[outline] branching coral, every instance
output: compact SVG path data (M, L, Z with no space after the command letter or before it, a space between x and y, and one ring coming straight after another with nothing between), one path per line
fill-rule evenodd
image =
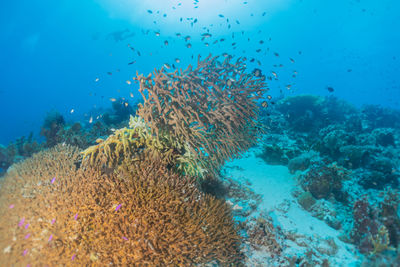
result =
M153 158L161 159L166 165L176 170L180 173L196 177L203 177L204 171L202 161L196 159L189 149L187 144L183 145L166 132L165 132L157 138L151 134L150 130L147 126L143 119L138 116L131 116L129 124L129 128L123 128L117 130L105 140L97 139L98 144L90 147L83 152L84 164L88 164L92 166L106 166L109 168L114 168L120 165L124 159L138 159L142 153L146 153Z
M141 116L154 134L158 137L165 132L169 133L172 137L188 147L197 160L205 160L208 166L201 166L214 173L227 160L247 149L256 141L258 108L255 101L261 98L264 91L265 85L263 78L245 73L245 66L244 59L239 58L234 64L230 63L231 57L226 57L224 61L218 61L218 57L209 56L203 60L198 59L197 68L193 69L190 65L186 70L169 73L163 68L147 76L137 75L136 79L140 82L140 92L144 99L144 103L140 105L137 114Z
M373 246L373 252L372 250L371 254L377 254L382 252L386 250L390 250L395 251L396 249L388 245L390 244L389 234L387 229L383 224L379 229L377 234L374 236L370 235L370 240Z
M77 148L67 145L60 145L53 146L53 148L42 151L23 161L15 164L10 167L7 175L8 179L5 179L3 186L0 189L0 198L5 195L14 197L12 198L28 197L27 192L24 188L29 188L33 185L42 184L49 184L53 178L62 179L71 175L75 172L78 166L78 163L81 157ZM33 197L33 192L28 193Z
M54 191L54 184L60 184L64 185L71 177L75 177L78 168L77 164L80 158L80 154L76 148L66 145L57 145L50 149L42 151L23 161L12 166L5 177L0 188L0 223L0 246L3 250L4 254L0 254L0 261L6 266L12 266L9 260L16 262L20 265L20 255L23 255L23 250L35 247L30 242L35 235L40 235L43 230L39 225L42 224L40 217L33 217L39 214L49 212L50 215L55 217L52 203L45 202L41 202L44 195L51 194L62 199L58 201L65 201L61 198L68 199L68 188L64 187L62 192ZM28 228L34 221L39 224L37 229ZM33 230L38 232L32 233Z
M98 144L90 147L82 152L84 163L88 163L92 166L101 166L105 165L110 168L113 168L117 166L122 162L124 158L133 158L138 156L140 152L146 148L154 152L159 151L162 147L158 139L153 138L143 122L137 117L135 118L131 116L130 123L129 122L130 128L122 128L117 130L105 140L101 139L95 140Z
M187 179L167 169L162 162L156 161L150 157L144 157L137 161L125 160L114 174L102 174L91 168L79 169L69 175L56 180L52 183L31 184L29 189L42 191L35 198L23 201L9 209L10 202L3 203L7 211L0 224L0 247L4 253L0 253L0 261L6 265L65 265L76 264L81 266L94 265L165 266L191 266L216 261L223 266L240 265L243 255L239 252L240 238L234 225L229 206L222 201L200 192L192 180Z

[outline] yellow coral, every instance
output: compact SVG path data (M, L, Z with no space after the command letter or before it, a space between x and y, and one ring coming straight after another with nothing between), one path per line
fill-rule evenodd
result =
M207 171L204 167L205 166L205 162L200 159L199 159L192 153L188 143L186 143L184 147L185 147L185 153L177 158L177 170L181 172L183 174L195 177L202 178L203 178Z
M159 149L160 145L155 138L152 137L146 126L141 118L131 116L129 124L130 128L125 127L117 130L105 140L99 140L96 145L90 147L82 152L84 163L88 163L92 166L102 166L104 165L110 168L114 167L125 158L130 158L134 156L142 149L146 147L153 149Z
M90 147L83 151L83 162L92 166L106 166L109 168L113 168L119 165L126 159L131 159L137 157L144 152L148 152L148 154L154 158L161 159L164 163L175 167L175 170L182 174L199 178L203 178L206 172L205 162L198 158L193 154L193 150L188 143L184 144L181 143L167 132L163 131L159 133L158 137L152 134L149 128L141 117L137 116L130 116L129 128L122 128L117 130L105 140L99 140L96 145Z
M373 247L373 251L370 253L373 255L380 253L386 250L390 250L395 251L395 248L389 246L390 241L389 236L389 234L387 229L383 224L379 229L377 234L373 237L371 234L370 239L371 240Z

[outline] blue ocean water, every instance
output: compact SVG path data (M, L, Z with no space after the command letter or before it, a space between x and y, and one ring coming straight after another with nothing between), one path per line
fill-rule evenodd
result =
M42 144L47 141L42 129L49 114L61 116L69 126L78 121L83 129L104 120L103 115L113 109L109 131L94 137L90 145L99 137L106 138L124 120L118 121L118 107L124 117L124 105L132 107L143 100L133 79L137 73L146 75L157 69L184 69L190 64L196 66L198 56L230 54L234 59L245 56L249 74L256 69L272 78L267 81L272 102L263 114L270 137L265 137L259 154L268 169L273 165L287 166L295 171L335 172L352 172L351 181L355 181L369 195L369 199L381 209L384 204L378 201L390 195L388 187L394 191L391 218L395 227L384 226L390 231L390 249L383 249L384 262L399 263L399 255L391 253L399 247L400 230L397 206L398 174L399 119L400 83L400 35L398 14L400 3L389 0L374 1L370 0L325 1L309 0L210 0L178 1L95 0L21 1L0 2L0 143L5 147L23 136L33 133L33 139ZM352 185L343 183L339 197L332 188L335 202L337 210L353 207L361 193L343 189ZM354 238L354 231L345 231L350 237L342 242L354 245L352 252L355 258L383 252L378 248L367 250L361 245L363 238ZM304 168L292 160L305 152L318 151L322 159L306 158L313 163ZM351 159L362 145L369 146L368 141L356 139L361 134L374 136L377 149L365 148L354 164ZM371 117L360 128L347 126L354 122L347 119L361 110ZM310 186L313 176L311 172L299 177L301 191L314 193ZM296 198L329 202L329 196L313 195L313 200L297 192ZM287 118L287 124L281 123L280 118L296 117L317 123L311 125ZM299 135L314 136L318 132L321 142L302 140ZM293 148L288 152L272 147L273 143ZM276 266L276 262L259 259L261 266ZM385 181L381 186L372 178L361 180L364 174ZM294 149L290 140L301 140L305 142ZM378 221L386 215L378 213L368 219ZM289 97L312 95L320 100ZM380 233L377 225L370 234L373 238ZM346 218L338 218L344 228L354 228L345 224ZM291 137L284 140L276 137L284 133ZM341 256L330 264L340 266ZM21 154L13 163L29 157ZM328 114L318 112L329 105ZM337 114L338 110L346 114L343 120ZM253 267L256 261L249 260L246 265ZM343 106L332 99L349 103ZM328 257L335 258L335 253L325 253ZM280 266L295 266L287 261ZM347 139L346 143L338 144L339 140ZM4 172L10 166L0 166ZM294 264L301 264L301 260L294 260ZM366 105L375 106L368 111ZM314 104L323 99L326 103ZM315 264L324 262L313 259ZM327 171L324 165L333 167ZM352 200L341 201L341 197ZM356 266L362 262L354 260ZM334 132L337 137L328 136Z
M124 82L136 73L147 73L167 62L174 63L174 58L180 58L182 67L194 62L189 56L194 55L220 54L226 52L241 56L254 57L262 63L261 70L272 71L274 64L283 64L284 68L279 69L280 81L270 89L273 94L288 84L293 84L293 93L313 93L321 95L329 94L325 87L330 86L335 89L334 95L348 100L357 105L368 103L394 107L398 106L399 82L396 78L399 70L399 50L400 34L395 30L398 26L396 11L398 7L394 1L339 1L333 2L284 0L286 1L246 1L199 2L195 10L193 2L173 1L161 4L157 1L95 1L23 1L3 2L1 9L1 89L0 122L4 127L0 134L0 143L5 144L33 130L36 136L46 112L54 108L70 119L79 118L94 106L108 106L110 97L127 96L128 88ZM207 30L212 34L212 41L225 37L226 42L206 47L201 42L201 34ZM184 38L175 36L176 32L191 36L192 49L186 48ZM128 44L141 52L142 57L129 50ZM295 80L290 78L293 70L299 71ZM77 112L72 116L68 113L73 107ZM193 26L188 18L198 19ZM238 43L236 50L230 45L234 42ZM280 54L279 59L273 56L274 51ZM97 84L93 81L98 77L102 80ZM291 65L289 58L294 58L295 64ZM135 59L136 64L126 65ZM169 46L164 45L165 40L169 40ZM160 32L160 36L155 35L156 30ZM107 72L114 73L110 78ZM266 43L259 44L260 39ZM262 51L257 53L259 47Z

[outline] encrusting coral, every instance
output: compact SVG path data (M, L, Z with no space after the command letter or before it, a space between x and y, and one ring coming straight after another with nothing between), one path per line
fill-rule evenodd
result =
M202 167L212 172L216 172L223 163L247 149L257 140L257 121L258 111L257 100L262 98L266 86L264 82L265 78L246 73L245 59L239 58L234 64L230 62L232 56L227 56L222 62L216 57L209 56L203 60L199 58L195 70L190 66L184 71L167 72L164 68L146 76L139 75L135 78L140 84L139 91L144 99L144 104L139 104L137 114L142 117L153 133L158 137L166 132L181 143L186 145L196 159L204 161L207 165Z
M43 171L44 177L37 173L34 183L30 183L26 190L35 192L40 191L34 198L23 199L19 202L12 202L6 197L0 204L3 213L0 230L0 261L8 266L17 265L67 265L74 264L82 266L94 265L167 266L190 266L212 262L217 262L222 266L240 266L243 256L240 252L240 237L234 224L229 206L222 201L199 191L193 181L169 170L162 162L143 155L138 161L124 160L113 174L102 173L90 167L75 169L65 176L58 176L49 182L45 181L40 182L42 178L49 179L47 173ZM75 165L75 157L70 157L69 163L56 161L54 164L61 168ZM46 151L35 157L46 159L51 154L55 157L54 151ZM64 154L72 151L70 147L58 147L58 153ZM36 172L27 166L26 174ZM23 168L26 162L22 162L19 168ZM2 192L2 196L7 196L7 192Z

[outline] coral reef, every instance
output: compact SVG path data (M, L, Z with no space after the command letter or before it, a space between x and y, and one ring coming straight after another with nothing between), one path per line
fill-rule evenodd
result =
M323 97L312 95L299 95L297 96L287 97L277 102L276 108L285 118L288 124L289 128L298 132L302 133L306 132L310 134L316 134L318 130L335 122L341 122L345 121L347 115L354 112L355 108L350 105L346 102L339 100L334 97Z
M2 145L0 145L0 175L4 172L13 164L14 160L15 153L15 149L14 149L10 147L6 147Z
M77 169L76 160L79 155L74 147L56 145L54 149L42 152L16 166L14 172L5 177L6 183L10 182L15 192L26 191L22 196L8 191L9 186L2 187L0 207L3 215L0 224L0 245L3 251L0 255L1 262L7 265L47 265L97 265L101 264L143 266L191 266L208 263L214 261L223 266L240 266L243 256L240 252L240 238L234 225L228 204L198 190L193 181L172 172L162 163L144 155L139 161L125 160L114 173L102 174L96 170L88 167ZM36 169L31 168L35 162L45 162ZM21 180L13 181L18 175L22 176ZM28 175L32 180L27 185Z
M79 148L84 149L91 145L95 144L94 140L103 137L112 133L111 128L118 128L127 123L129 116L135 112L137 105L131 106L127 100L123 98L119 98L112 102L112 107L104 110L100 109L92 110L88 113L92 114L97 114L96 121L87 123L81 122L66 122L63 116L57 111L48 112L41 128L41 135L45 137L45 141L44 146L48 148L60 143L63 143L79 147ZM98 114L100 110L102 113ZM90 117L94 118L93 115Z
M136 109L137 109L137 105L132 106L129 103L125 98L119 98L112 102L112 106L111 110L106 110L106 111L102 113L102 119L106 125L116 127L121 124L128 120L130 115L135 113Z
M40 134L45 137L46 141L45 146L47 147L51 147L57 144L62 142L62 137L57 133L64 127L65 123L64 117L58 112L56 111L50 111L52 112L48 112L45 118Z
M280 164L287 165L291 172L301 171L297 177L300 184L306 192L299 191L296 195L299 203L316 218L322 220L330 226L342 232L341 239L355 245L365 256L365 266L382 263L395 266L398 261L400 223L398 206L399 202L398 190L400 179L400 150L398 149L400 141L400 111L372 105L356 108L344 102L331 97L303 96L293 96L279 101L269 109L268 117L263 120L269 130L269 138L263 138L263 146L269 148L268 153L264 153L263 157ZM291 151L299 151L295 157L291 155Z
M374 236L370 236L370 240L373 246L373 250L371 253L371 254L375 254L380 253L386 250L395 250L394 248L389 246L390 241L389 238L389 234L387 228L383 225L378 229L378 233Z
M48 148L53 146L57 144L63 143L78 147L82 149L94 144L94 140L103 136L107 135L111 133L110 127L101 121L97 121L90 125L86 125L79 122L69 123L64 122L61 115L59 113L55 113L58 114L55 119L52 115L50 118L46 118L45 122L41 130L41 135L45 136L46 141L43 145Z
M96 141L97 145L92 146L83 151L83 161L92 166L114 168L120 164L126 158L133 158L138 156L145 147L148 147L151 151L155 152L161 149L161 145L156 138L152 138L144 123L142 125L140 118L131 117L130 124L130 128L122 128L117 130L105 140L99 138Z
M282 251L281 239L284 235L281 231L277 230L272 221L272 218L266 215L262 215L248 223L246 227L248 237L247 240L250 246L257 250L262 250L266 251L273 257L279 257Z
M368 198L365 196L354 203L353 212L353 219L354 217L353 227L350 233L350 236L353 242L358 245L361 252L364 253L369 253L373 248L370 238L371 235L376 235L378 231L379 224L376 220L376 215L374 211L370 205Z
M371 203L366 196L355 202L353 210L353 216L354 220L352 229L350 235L353 240L359 247L362 253L378 254L388 250L394 250L399 247L400 241L400 219L397 212L400 201L398 190L389 189L385 191L383 200L377 203Z
M33 139L33 132L26 138L23 136L15 141L16 142L11 143L6 147L0 144L0 176L4 172L14 163L18 162L23 159L31 156L42 149L42 145L41 145Z
M304 153L299 156L293 158L289 160L288 164L288 168L289 170L292 174L299 170L302 171L304 171L308 169L311 163L312 158L316 155L312 153Z
M317 126L314 124L320 122L319 118L321 114L323 107L323 98L317 96L307 95L302 95L300 96L288 97L279 101L276 106L277 110L279 110L285 116L287 121L291 127L297 131L304 132L308 132Z
M218 57L209 56L203 60L198 59L197 67L193 70L190 65L185 71L166 72L164 68L147 76L139 75L135 78L140 84L140 92L144 99L144 103L139 105L137 114L142 117L153 133L158 137L165 131L181 144L185 144L193 155L207 163L206 169L211 172L216 172L225 161L232 158L253 145L257 138L257 120L258 108L256 101L261 98L265 89L264 79L250 74L246 74L244 59L239 58L234 64L230 63L231 57L227 56L224 61L218 61Z
M113 169L122 163L125 158L134 159L138 160L139 156L144 153L156 159L163 161L165 165L170 167L180 173L186 175L203 178L205 173L202 167L204 164L201 160L197 160L188 148L186 144L179 143L166 133L160 134L158 138L152 135L144 120L138 116L134 117L130 116L129 128L122 128L117 130L105 140L101 139L96 139L98 144L90 147L83 151L83 163L91 165L92 167Z
M290 160L300 155L302 150L300 145L293 140L284 135L278 134L269 134L263 138L263 151L256 156L261 157L267 164L278 165L287 165Z
M55 176L58 179L64 179L74 174L78 166L81 157L77 148L66 145L59 144L50 149L41 151L28 158L23 161L14 164L9 168L1 188L0 189L0 202L4 204L3 197L6 196L11 197L16 201L22 198L35 198L37 191L29 190L39 184L44 185L48 185Z
M383 128L395 128L400 129L400 111L382 107L378 105L364 105L361 110L364 128L368 129Z
M311 165L309 170L303 175L301 175L300 180L302 186L304 190L308 191L317 199L325 198L326 199L333 195L337 201L346 201L346 196L342 189L342 181L347 178L347 174L345 170L333 164L327 166L323 164L321 165L317 163Z
M298 203L306 210L310 211L312 206L317 202L310 192L303 192L302 194L298 196Z
M399 213L400 195L399 190L389 189L385 191L384 199L379 205L379 217L388 232L390 239L390 245L399 248L400 246L400 217Z

